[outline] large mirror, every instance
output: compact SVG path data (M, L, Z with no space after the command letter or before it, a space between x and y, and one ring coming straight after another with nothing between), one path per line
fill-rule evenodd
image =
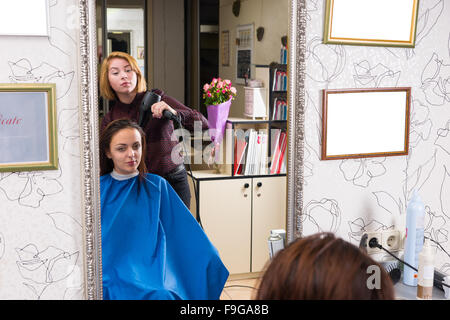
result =
M91 299L102 299L102 273L99 182L99 148L98 143L99 119L108 107L106 103L98 100L98 83L97 76L99 59L98 52L99 44L103 45L101 52L107 52L109 46L113 46L113 40L107 42L104 37L115 38L118 43L122 41L127 42L128 37L123 37L126 28L117 31L123 34L115 34L97 25L99 8L94 0L79 0L81 29L80 33L81 57L81 105L82 167L83 205L85 224L86 298ZM274 24L285 24L288 52L286 60L287 70L286 98L287 102L287 118L284 129L287 135L287 140L285 186L286 192L282 200L286 209L282 217L287 233L286 237L289 242L301 235L300 214L302 206L303 152L304 62L306 10L304 1L286 0L286 11L283 17L277 16L275 21L270 21L271 14L270 9L279 0L241 1L241 16L245 15L245 6L255 2L259 10L252 19L258 21L254 26L255 32L264 21L265 37L269 37ZM173 18L170 13L172 6L176 6L176 1L154 1L145 1L145 9L147 29L145 45L137 45L130 40L132 48L136 47L136 55L141 56L150 87L166 86L170 81L162 65L155 62L161 55L170 58L165 52L169 48L156 45L168 36L159 33L168 31L160 28L167 26L163 21ZM174 83L181 91L173 91L173 95L188 106L204 112L200 98L202 68L205 62L198 59L192 50L184 59L185 83ZM214 32L219 36L228 35L228 45L236 40L236 30L230 26L221 29L220 25ZM256 60L252 60L250 73L256 73L257 64L269 65L271 63L261 56ZM183 5L189 3L188 7L198 14L202 1L179 1ZM219 56L216 63L229 62L232 66L235 53L229 51L229 59ZM151 19L158 16L158 9L165 13L160 25L151 24ZM220 1L220 7L232 11L233 1ZM201 29L197 31L193 46L200 46L198 40L202 35ZM177 47L176 41L186 41L181 35L179 39L171 38L171 46ZM230 77L235 82L235 75L224 70L224 77ZM108 5L102 7L100 15L106 17ZM241 102L244 107L244 90L241 86ZM267 246L268 234L263 234L264 242L263 246ZM278 41L276 51L279 58L281 43ZM137 1L127 1L129 8ZM255 36L254 51L259 44ZM199 17L192 17L192 21L199 21ZM224 38L222 43L217 46L226 45ZM197 11L192 4L197 2ZM205 26L203 30L212 30ZM189 77L196 77L195 82ZM247 235L251 237L251 229ZM121 1L111 1L116 4ZM144 51L139 53L139 47ZM231 50L236 47L230 45ZM192 25L185 28L191 29Z

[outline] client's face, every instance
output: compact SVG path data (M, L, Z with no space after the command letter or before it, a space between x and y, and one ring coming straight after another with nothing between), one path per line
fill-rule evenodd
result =
M106 154L108 158L112 159L115 171L120 174L130 174L136 172L140 163L142 154L141 135L135 128L126 128L119 131L112 137L109 150Z

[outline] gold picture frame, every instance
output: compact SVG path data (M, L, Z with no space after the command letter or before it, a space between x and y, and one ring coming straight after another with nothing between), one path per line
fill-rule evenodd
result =
M378 157L407 155L409 150L409 131L410 121L411 87L395 87L389 88L339 89L323 89L322 141L322 160L333 160L355 158Z
M6 84L0 84L0 146L5 152L0 152L0 172L32 171L41 170L54 170L58 169L57 135L56 118L56 84L29 84L4 83Z
M323 42L327 44L361 45L372 46L413 47L415 46L419 0L327 0L326 4L324 34Z

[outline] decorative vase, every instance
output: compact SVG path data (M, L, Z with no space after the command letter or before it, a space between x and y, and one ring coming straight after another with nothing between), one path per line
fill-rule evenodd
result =
M219 159L219 155L220 145L223 139L224 131L225 133L226 122L228 118L230 108L232 99L230 98L229 100L223 103L216 105L207 105L207 111L209 131L210 136L211 140L214 144L214 152L216 163Z
M229 100L223 103L216 105L207 105L207 110L209 130L210 136L212 141L216 143L220 144L223 138L223 135L225 130L226 122L228 118L230 108L232 99L230 98Z

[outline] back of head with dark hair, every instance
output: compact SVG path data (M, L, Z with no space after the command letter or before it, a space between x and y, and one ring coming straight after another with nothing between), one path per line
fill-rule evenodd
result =
M256 299L269 299L280 300L301 299L348 300L352 299L361 300L387 300L394 299L394 291L392 282L383 267L354 245L340 238L335 237L333 233L319 233L306 237L297 239L275 256L268 266L260 283ZM374 273L368 271L369 266L377 266L379 271L379 288L374 288L368 284L369 277Z
M146 143L145 134L140 126L135 122L129 119L118 119L109 123L104 129L101 133L100 138L100 175L104 175L113 171L114 165L113 161L107 157L106 153L109 151L111 142L113 137L121 130L130 128L138 130L141 136L141 141L142 151L141 160L138 169L140 178L142 179L147 171L145 163L146 149Z

